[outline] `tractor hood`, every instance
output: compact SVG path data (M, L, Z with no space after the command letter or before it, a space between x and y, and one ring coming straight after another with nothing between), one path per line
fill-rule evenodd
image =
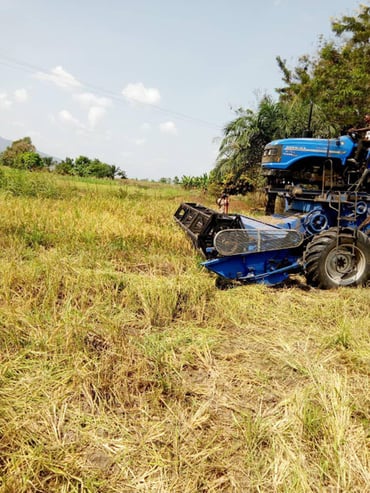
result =
M287 169L296 162L305 159L320 158L335 159L340 160L344 166L346 160L352 152L355 144L349 136L341 136L340 138L334 139L293 138L275 140L266 145L262 159L262 170L277 169L283 170Z

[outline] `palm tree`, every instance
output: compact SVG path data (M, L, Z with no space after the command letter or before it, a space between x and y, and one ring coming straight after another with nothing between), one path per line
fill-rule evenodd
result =
M264 96L260 102L256 112L248 109L239 108L236 112L237 117L226 125L224 129L224 136L221 142L213 176L218 180L228 173L234 174L236 178L247 171L253 173L258 165L259 166L264 146L274 138L279 137L280 122L283 118L282 107L279 103L275 102L268 96Z

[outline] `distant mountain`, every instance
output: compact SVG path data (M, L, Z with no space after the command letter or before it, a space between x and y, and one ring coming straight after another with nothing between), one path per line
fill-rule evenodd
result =
M8 146L12 144L12 141L4 138L0 137L0 152L3 152Z

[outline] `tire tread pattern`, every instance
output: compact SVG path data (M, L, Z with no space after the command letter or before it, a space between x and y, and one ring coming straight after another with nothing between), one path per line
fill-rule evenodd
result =
M370 276L370 238L360 231L355 231L349 228L339 228L333 227L315 236L307 246L303 256L303 264L307 283L313 287L328 289L337 287L323 272L321 264L323 257L337 241L338 235L340 235L341 244L349 244L353 242L355 237L357 237L357 241L361 248L365 252L367 260L367 267L365 276L362 276L360 280L352 285L362 285L366 283Z

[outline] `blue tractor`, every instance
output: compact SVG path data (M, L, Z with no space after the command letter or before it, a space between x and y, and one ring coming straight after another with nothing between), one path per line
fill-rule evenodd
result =
M218 276L216 282L221 288L227 282L247 284L256 283L275 285L283 283L294 273L303 273L309 285L325 289L336 288L342 286L359 286L367 284L370 278L370 166L369 155L364 156L361 163L355 162L353 158L357 143L351 136L343 136L336 139L319 139L305 138L276 140L266 145L262 159L262 170L267 179L267 211L272 217L271 221L262 221L238 214L223 214L196 203L182 203L174 214L176 222L185 230L194 245L205 258L203 265ZM274 212L277 196L284 204L284 211L278 214Z
M340 136L334 139L293 138L276 140L271 142L265 147L262 158L262 174L266 177L268 197L267 213L274 213L274 200L279 193L302 189L306 191L322 191L326 190L345 191L349 189L361 179L364 171L370 167L370 152L365 148L358 163L354 158L358 144L356 134ZM370 178L362 179L360 188L370 193Z

